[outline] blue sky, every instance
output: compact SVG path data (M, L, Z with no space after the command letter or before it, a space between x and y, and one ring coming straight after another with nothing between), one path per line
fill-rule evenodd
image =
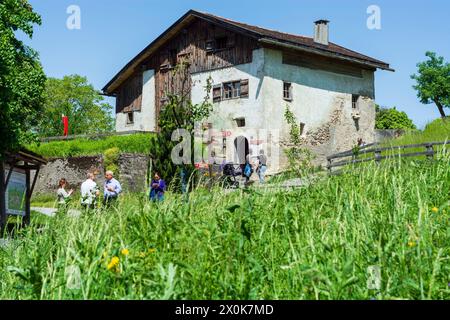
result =
M425 59L425 51L430 50L436 52L450 62L450 25L447 20L450 9L450 2L443 0L411 1L401 0L270 0L248 1L238 0L216 1L198 0L194 1L180 0L176 1L130 0L29 0L35 11L42 15L43 25L36 28L33 40L26 42L40 53L41 61L48 76L57 77L75 73L86 76L99 90L133 57L189 9L203 11L243 22L281 31L311 36L313 32L313 21L323 17L330 20L330 41L389 63L397 72L380 71L376 72L376 102L383 106L395 106L409 115L420 128L440 115L434 105L423 106L417 99L410 76L416 71L416 63ZM69 5L78 5L81 10L81 30L69 30L66 26L66 21L69 16L66 12ZM381 30L369 30L366 25L368 15L366 11L369 5L378 5L381 10Z

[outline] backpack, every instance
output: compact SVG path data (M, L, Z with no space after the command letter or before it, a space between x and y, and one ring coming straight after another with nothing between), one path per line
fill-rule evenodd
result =
M253 170L250 164L248 162L245 166L244 171L244 175L249 178L250 178L251 174L252 176Z

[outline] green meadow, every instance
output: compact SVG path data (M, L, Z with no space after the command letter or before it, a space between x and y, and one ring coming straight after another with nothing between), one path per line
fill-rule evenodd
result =
M0 299L364 299L450 299L450 215L448 205L450 185L450 155L441 152L433 161L405 161L395 160L350 167L340 175L326 177L307 187L298 189L256 188L226 192L218 186L210 190L200 187L191 193L188 202L179 194L169 193L162 204L149 203L145 194L129 194L124 196L116 208L109 210L98 209L75 217L62 213L53 219L34 213L30 228L17 229L9 243L0 248ZM380 287L374 288L367 284L372 280L371 267L380 269Z

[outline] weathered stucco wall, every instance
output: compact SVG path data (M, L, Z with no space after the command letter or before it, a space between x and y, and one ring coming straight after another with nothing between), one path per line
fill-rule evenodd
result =
M259 148L254 140L258 140L258 133L255 129L264 129L265 119L263 115L264 108L261 88L264 77L264 49L258 49L253 51L252 63L239 65L216 70L209 72L197 73L192 75L192 81L194 85L192 89L191 96L193 103L201 103L206 95L204 88L209 77L211 77L213 84L218 84L231 81L235 81L249 79L249 94L248 98L239 98L219 101L213 104L214 108L211 116L208 122L213 123L213 135L217 137L219 144L222 145L221 132L224 131L230 134L227 138L226 154L222 154L222 148L217 148L216 153L217 157L225 157L229 161L238 161L235 151L234 141L237 137L242 136L246 137L250 143L250 153L254 156L258 155ZM245 118L246 127L238 127L236 120L238 118Z
M192 90L193 103L200 103L205 96L204 87L210 75L214 83L219 83L249 78L249 97L222 101L214 104L214 112L209 120L213 125L213 133L228 129L232 135L227 138L226 152L228 161L235 161L233 140L240 135L246 137L250 143L250 153L254 158L262 148L269 157L279 151L281 168L287 164L287 160L282 150L286 145L289 129L284 118L285 105L290 106L298 121L305 124L303 142L316 156L316 165L325 164L325 157L330 154L352 148L360 137L367 143L374 142L375 111L374 100L374 72L362 70L363 78L283 64L281 51L269 49L259 49L254 51L252 63L193 75L194 86ZM289 101L283 100L283 81L292 82L293 100ZM359 120L355 121L352 116L352 94L362 95L358 102ZM239 128L236 123L235 118L245 118L246 126ZM269 174L282 170L269 165ZM260 140L267 140L267 143L260 143ZM266 130L261 132L256 129Z
M89 172L98 172L97 179L99 186L103 185L104 179L104 173L103 158L100 154L99 156L92 156L50 159L47 165L43 166L39 173L39 178L34 189L36 194L51 193L56 192L59 180L62 178L66 178L72 188L79 191L82 182L86 180L86 174ZM148 169L149 157L144 155L134 154L121 154L118 162L120 174L117 178L121 183L125 192L129 191L136 192L144 190L146 183Z
M143 80L142 101L141 110L134 112L134 124L127 124L127 115L121 112L116 114L116 131L119 132L130 131L134 130L139 131L155 131L156 124L155 115L155 74L154 70L148 70L143 72Z

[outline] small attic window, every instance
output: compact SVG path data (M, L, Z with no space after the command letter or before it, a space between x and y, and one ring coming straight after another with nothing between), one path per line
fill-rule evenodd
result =
M239 118L235 119L235 120L238 127L245 127L246 125L246 123L245 118Z
M130 112L126 113L126 124L129 125L134 124L134 112Z
M360 96L358 95L353 94L352 97L352 107L353 109L357 109L358 107L358 101Z
M224 36L226 37L220 37L215 39L215 50L222 50L227 48L228 41L228 37Z
M292 84L293 83L284 81L283 84L283 99L288 101L292 101L293 100L292 95Z
M305 128L306 124L302 122L301 122L299 127L300 131L300 136L305 137L306 133Z
M207 39L205 48L206 52L213 52L215 49L215 41L213 40L208 40Z

